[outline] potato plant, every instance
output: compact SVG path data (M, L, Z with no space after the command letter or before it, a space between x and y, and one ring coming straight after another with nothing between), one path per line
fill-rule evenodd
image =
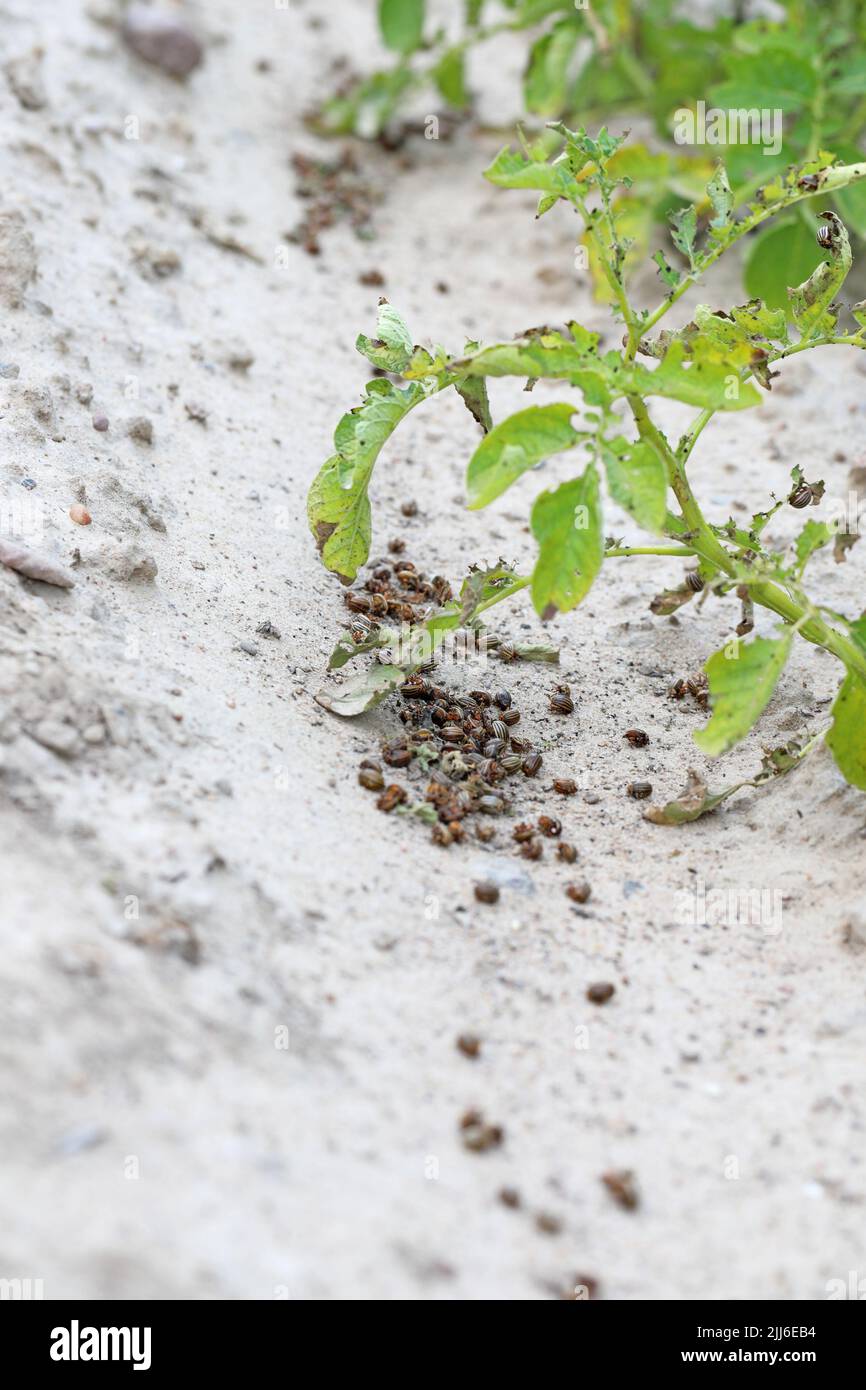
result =
M427 91L434 108L459 113L471 105L466 55L488 53L490 40L505 30L527 35L522 101L528 126L579 112L582 125L615 116L642 116L665 144L659 150L631 144L612 163L631 183L619 185L612 205L620 236L632 242L625 271L642 261L658 225L665 225L671 212L695 202L699 220L713 215L703 192L716 156L723 158L738 207L775 174L826 149L843 164L860 160L866 123L866 14L859 0L836 0L816 6L800 0L781 0L779 18L743 21L739 3L712 19L672 0L595 0L584 6L572 0L464 0L459 36L432 29L423 0L379 0L378 17L382 41L394 55L392 66L356 81L326 102L313 123L320 132L378 138L390 128L410 97ZM764 298L770 308L787 307L786 288L807 276L815 235L815 210L793 203L786 214L749 243L744 269L746 293ZM677 114L696 107L699 97L706 108L741 116L736 128L702 130L706 143L678 143ZM866 236L866 187L835 189L827 201L857 236ZM756 141L755 116L777 114L780 128L771 144ZM611 293L603 268L592 254L589 263L600 298ZM546 133L548 153L558 148L558 135Z
M805 574L812 554L832 542L843 553L855 540L829 521L806 519L791 555L767 547L763 538L768 521L782 505L808 510L820 505L824 484L793 468L790 491L743 524L708 518L689 480L689 461L717 412L741 411L757 405L787 358L832 344L866 349L866 302L852 304L847 325L837 299L853 261L845 225L833 211L824 212L817 237L819 262L807 279L789 292L789 314L755 299L725 311L699 306L686 326L673 331L659 326L687 290L744 237L805 201L850 188L866 177L866 162L844 165L821 153L773 178L738 216L724 166L719 163L706 192L713 213L702 237L694 206L674 218L673 235L687 265L681 272L657 258L665 295L652 310L635 306L622 273L628 251L612 214L621 141L602 128L596 137L558 125L564 151L551 161L529 148L502 150L486 173L502 188L534 189L540 194L539 214L563 200L580 214L610 288L623 346L602 353L597 335L572 321L561 332L545 327L488 347L469 342L460 354L416 346L398 312L382 301L376 338L360 335L356 346L383 373L368 384L363 402L343 417L336 428L334 452L311 485L308 518L326 567L348 584L368 557L372 530L368 486L381 447L407 414L452 387L460 394L484 433L466 468L468 507L485 508L528 470L555 455L575 452L583 464L572 476L537 496L529 518L538 553L531 573L520 575L503 565L470 573L458 597L413 631L398 660L386 658L395 634L384 629L343 639L330 663L336 667L362 651L380 652L367 674L327 703L338 713L357 713L397 687L458 627L478 625L487 609L526 587L543 621L580 605L604 566L636 556L682 557L685 572L682 584L653 598L652 611L671 614L705 591L739 597L743 614L729 642L706 663L712 717L694 738L705 755L720 756L746 735L767 705L796 638L825 648L841 662L841 679L825 740L846 780L866 790L866 614L849 618L831 611L805 589ZM556 380L571 390L560 402L528 406L496 424L491 420L486 381L497 377ZM606 492L649 536L647 545L631 546L605 536L602 492ZM653 397L693 406L695 414L679 440L669 439L652 417ZM735 789L712 795L697 781L665 817L670 821L694 819ZM782 620L774 637L750 637L755 604ZM794 766L802 749L771 757L757 780Z

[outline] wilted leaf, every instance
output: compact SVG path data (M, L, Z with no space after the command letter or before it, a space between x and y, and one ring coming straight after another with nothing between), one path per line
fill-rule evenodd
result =
M839 531L835 534L833 552L834 559L837 564L846 562L847 556L847 552L857 543L860 538L859 532L853 533Z
M677 798L663 806L650 806L644 814L644 818L657 825L678 826L692 822L713 811L723 802L740 790L748 787L758 788L796 768L809 753L817 739L813 739L803 746L797 740L763 754L761 770L754 778L745 779L715 792L709 791L703 778L693 769L688 770L686 786Z
M658 250L654 254L652 259L657 266L659 276L668 289L673 289L677 287L681 278L679 272L672 268L667 261L662 251Z
M740 782L717 793L710 793L702 777L693 769L688 769L686 786L677 798L661 806L652 805L644 813L644 819L656 824L676 826L691 822L712 811L722 802L745 784Z
M788 290L793 319L805 338L834 332L838 314L833 302L852 265L852 254L846 229L835 213L825 212L819 215L826 221L829 240L826 257L813 272L805 283Z
M550 664L558 664L560 659L560 649L550 644L544 643L512 644L513 657L509 659Z
M356 340L356 348L376 366L385 371L397 374L402 373L412 356L413 344L409 331L401 315L385 298L380 300L377 319L377 337L372 339L360 333Z
M374 663L365 673L337 689L321 691L315 696L316 702L331 713L346 717L352 717L371 709L406 680L406 671L400 667Z
M657 616L670 616L694 599L696 593L688 585L684 584L674 589L665 590L654 596L649 605L650 611Z
M438 823L439 817L437 810L431 803L424 801L399 805L395 808L397 815L415 817L432 826Z

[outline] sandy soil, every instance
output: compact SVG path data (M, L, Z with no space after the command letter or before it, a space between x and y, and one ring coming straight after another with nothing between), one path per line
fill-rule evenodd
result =
M545 753L545 775L520 791L524 814L550 807L549 775L573 775L583 793L558 807L593 893L583 909L564 898L565 865L516 861L505 843L438 850L420 825L380 815L355 780L358 759L399 726L391 704L349 725L314 704L342 618L340 586L320 569L304 521L304 491L368 373L351 344L374 320L377 293L359 277L375 269L421 342L495 338L570 315L611 332L572 261L575 226L563 212L533 225L532 198L494 191L478 176L497 138L466 128L451 141L412 140L400 156L359 152L375 196L375 241L336 227L315 259L285 238L304 210L294 194L290 155L317 149L301 114L333 82L332 60L376 57L366 3L245 7L218 0L185 8L207 44L204 66L179 85L124 49L109 0L50 7L8 0L1 7L7 59L43 46L44 105L28 109L2 80L2 499L77 579L68 593L0 570L0 846L3 852L0 1278L43 1278L46 1298L550 1299L592 1280L604 1298L824 1298L827 1280L862 1267L866 927L863 914L865 805L820 750L787 785L741 795L721 813L681 832L649 826L624 785L646 775L662 800L678 791L691 764L719 783L757 770L761 742L778 742L824 718L837 673L831 658L800 645L755 736L712 770L690 742L701 711L664 693L726 639L739 614L730 602L689 609L677 625L648 615L649 597L680 574L675 561L611 562L584 607L554 625L578 712L553 726L547 712L550 668L510 667L507 681ZM797 460L841 499L863 443L864 377L836 350L792 365L767 403L706 433L694 473L716 514L764 505ZM474 558L530 560L526 513L540 480L529 477L480 518L462 509L462 474L478 430L457 398L432 401L398 433L374 480L375 554L397 533L420 565L458 580ZM689 921L699 889L778 893L778 912L762 926ZM520 51L503 40L479 73L488 122L512 111ZM865 556L856 548L846 566L818 557L813 580L830 606L859 610ZM471 1154L460 1143L458 1118L472 1106L506 1131L498 1150ZM493 908L475 903L471 885L491 864L526 870ZM600 1181L607 1170L633 1171L641 1203L625 1211ZM524 594L501 622L513 637L542 631ZM526 401L509 383L492 392L495 414ZM621 732L635 723L652 734L648 751L628 749ZM597 979L617 986L603 1009L584 997ZM454 1046L465 1031L483 1039L474 1061ZM734 275L712 287L713 304L738 294ZM76 501L94 518L85 529L67 516ZM518 1210L498 1200L503 1186L520 1191ZM500 666L472 680L501 684ZM676 429L675 406L656 417Z

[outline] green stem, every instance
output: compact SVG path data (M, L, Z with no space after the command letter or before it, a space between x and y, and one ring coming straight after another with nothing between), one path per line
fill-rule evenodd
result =
M474 617L530 585L532 576L522 576L504 585L501 592L494 595L477 606L473 611Z
M721 543L706 520L686 476L684 460L674 455L664 437L651 421L643 401L638 398L628 397L641 438L651 444L665 461L671 486L680 505L684 521L689 529L692 551L713 568L737 581L737 562ZM810 606L799 602L773 581L761 581L749 587L752 599L792 624L796 624L801 634L806 640L827 650L843 662L848 670L855 671L866 681L866 653L848 638L816 616L810 616Z
M677 457L682 466L686 463L692 452L698 438L715 413L714 409L709 407L702 410L695 419L691 427L681 439L677 451Z
M660 546L639 546L637 547L617 547L606 550L604 554L605 559L633 556L650 555L689 557L693 556L695 552L692 548L683 546L674 546L670 547Z

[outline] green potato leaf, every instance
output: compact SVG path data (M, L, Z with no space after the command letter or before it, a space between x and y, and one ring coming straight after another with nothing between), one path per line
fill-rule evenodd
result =
M567 103L569 70L582 29L580 22L573 19L564 19L556 24L532 45L524 80L524 97L527 109L536 114L548 117L560 115Z
M670 218L671 228L671 236L675 246L689 260L689 265L693 268L695 259L694 248L697 231L697 209L692 205L671 214Z
M838 523L809 520L805 524L795 543L795 547L798 564L798 575L802 573L811 556L819 549L827 545L836 535L838 528Z
M717 166L714 174L707 186L707 194L712 205L714 215L710 222L711 229L718 231L725 227L730 220L734 202L733 195L724 164L720 162Z
M858 674L849 671L841 685L832 709L833 722L825 740L840 770L847 781L862 790L866 790L866 683ZM851 637L866 652L866 613L850 625Z
M504 492L521 475L551 455L572 448L585 437L569 423L575 411L575 405L562 403L528 408L514 414L493 428L481 442L469 463L467 473L468 505L470 509L482 508Z
M667 516L667 475L664 462L650 445L643 442L631 443L620 437L604 443L603 450L609 490L612 498L630 514L645 530L658 534L664 530Z
M448 49L433 69L432 75L438 90L448 104L457 110L464 110L469 104L469 95L466 83L466 73L465 50L459 46Z
M705 728L694 733L695 743L709 756L716 757L730 749L746 735L767 706L788 656L792 638L789 632L776 639L758 638L749 643L737 643L730 657L726 649L715 653L704 666L708 676L712 716Z
M710 95L713 106L731 111L772 109L779 108L785 113L795 112L808 105L815 93L817 74L809 53L793 51L790 45L770 43L757 52L745 53L732 52L727 59L729 79L712 89Z
M425 15L425 0L379 0L378 13L380 31L385 45L394 52L403 55L411 54L421 45Z
M565 163L532 159L505 146L484 172L484 177L496 186L511 189L535 189L547 195L571 199L582 193L580 187Z
M782 309L770 309L761 300L756 298L741 306L735 307L731 311L734 322L750 336L783 343L788 342L787 317Z
M368 383L363 403L342 417L336 428L334 440L337 453L326 461L310 488L307 501L308 521L325 565L345 583L350 582L368 557L371 537L371 513L367 490L379 452L395 428L411 409L425 399L427 394L420 385L413 384L404 389L396 388L381 377Z
M625 395L660 396L704 408L719 410L737 410L759 404L760 396L754 384L740 383L736 372L749 355L739 362L700 334L688 342L676 338L669 343L660 363L653 371L638 363L626 363L615 350L599 357L592 334L581 338L579 326L570 324L571 338L545 328L512 343L493 345L448 365L449 371L470 376L545 378L566 380L581 389L589 405L607 406L616 397Z
M585 597L601 567L604 547L598 473L594 464L589 464L581 476L539 496L532 509L531 529L539 545L539 555L533 572L531 591L534 606L543 620L573 608Z
M832 708L833 722L825 740L845 780L862 790L866 790L866 683L857 674L849 673L842 683Z

